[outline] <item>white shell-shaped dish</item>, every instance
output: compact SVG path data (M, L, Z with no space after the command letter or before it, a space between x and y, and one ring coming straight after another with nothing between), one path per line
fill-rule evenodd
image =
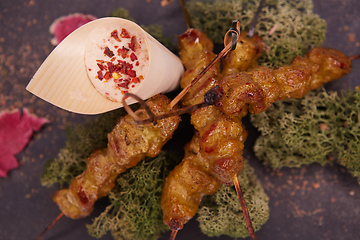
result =
M137 25L125 19L109 17L95 20L84 25L73 32L58 45L45 60L33 77L27 86L26 89L35 95L52 104L69 111L82 114L98 114L113 110L122 107L121 103L108 100L97 91L89 79L86 71L84 58L85 48L89 34L95 28L110 24L120 24L124 21L132 24L146 35L146 41L149 51L149 70L141 86L136 93L141 99L146 99L160 92L165 93L173 90L179 85L179 81L184 69L180 59Z

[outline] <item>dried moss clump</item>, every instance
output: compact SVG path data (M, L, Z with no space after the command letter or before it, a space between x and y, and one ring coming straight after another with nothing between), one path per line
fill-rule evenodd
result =
M94 221L91 225L87 225L88 230L91 235L98 238L106 234L109 230L115 240L141 240L145 239L154 240L158 239L161 233L168 230L167 226L163 223L160 202L161 198L162 186L166 175L170 172L167 168L167 158L164 151L159 156L154 159L149 159L142 161L133 168L118 177L116 187L109 193L110 204Z
M266 46L262 56L259 60L259 63L271 67L277 67L286 64L290 64L291 60L296 56L302 55L310 49L321 46L325 40L326 26L326 22L317 15L313 13L313 4L312 0L271 0L266 2L256 26L255 32L262 36ZM253 17L261 0L211 0L202 2L198 1L188 2L188 9L195 27L206 32L211 39L216 43L222 43L224 35L231 25L232 20L239 20L241 24L241 29L246 30L250 27Z
M335 92L326 92L323 88L322 90L311 92L302 99L295 99L277 102L265 112L257 115L251 115L251 120L261 133L261 135L256 141L254 148L255 153L260 160L267 166L278 169L284 167L299 167L303 165L308 165L312 163L318 163L322 165L333 162L336 159L338 163L346 167L353 176L358 177L360 182L360 96L360 90L352 91L350 90L339 95Z
M243 238L249 236L244 217L234 186L231 187L221 186L220 190L214 195L204 199L198 213L199 216L197 220L199 220L201 231L211 237L215 236L226 235L236 238L240 237ZM269 199L262 186L260 180L258 180L253 170L245 159L245 166L243 170L239 175L239 179L243 193L249 212L252 222L255 231L259 230L263 224L265 224L269 217L269 207L268 205Z

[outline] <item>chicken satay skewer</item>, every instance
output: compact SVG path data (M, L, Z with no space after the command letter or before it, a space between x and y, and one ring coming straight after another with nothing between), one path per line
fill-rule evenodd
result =
M131 116L128 115L120 118L119 122L108 135L108 147L94 152L87 159L85 171L72 180L69 188L58 190L53 197L54 202L59 206L62 213L45 230L37 239L39 239L60 219L62 215L75 219L88 216L92 211L95 203L98 199L107 195L115 185L116 178L121 173L134 166L140 161L146 157L154 157L158 155L163 145L172 137L180 122L180 117L176 116L160 120L156 126L151 125L139 126L135 123ZM171 111L168 107L170 100L164 94L159 94L147 100L148 105L156 114L160 114ZM146 118L146 113L141 113L141 117Z

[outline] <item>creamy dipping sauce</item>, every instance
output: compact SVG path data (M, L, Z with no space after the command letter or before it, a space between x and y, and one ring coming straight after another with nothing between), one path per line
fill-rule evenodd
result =
M122 25L111 26L107 25L94 29L90 34L85 50L85 64L88 75L92 83L98 92L108 99L115 102L121 102L124 93L131 92L135 93L144 79L148 71L149 65L149 56L148 47L146 42L144 33L134 28L130 25L125 23Z

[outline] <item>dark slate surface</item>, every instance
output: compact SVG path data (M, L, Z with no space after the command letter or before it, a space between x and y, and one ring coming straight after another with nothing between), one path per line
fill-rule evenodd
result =
M63 15L76 12L93 14L98 17L108 16L114 8L121 7L128 9L133 17L141 24L157 23L163 25L167 35L171 36L182 33L186 27L179 4L175 2L166 8L159 7L160 0L151 0L150 4L146 0L119 1L107 0L61 0L0 0L0 110L26 107L39 116L49 118L51 122L35 135L23 152L16 156L21 166L10 173L8 177L0 180L0 240L9 240L35 239L42 230L59 214L59 210L50 198L58 187L46 188L41 186L40 178L45 162L56 156L66 139L64 129L66 123L82 122L89 117L72 114L51 105L33 96L25 90L25 87L41 63L53 48L50 43L51 36L48 29L53 20ZM313 165L299 169L285 169L276 172L266 169L254 158L252 148L257 133L248 124L250 133L246 146L245 157L250 159L270 198L270 219L257 234L258 239L358 239L360 232L360 188L355 179L339 166L323 166ZM316 0L314 11L328 22L327 40L325 46L339 49L351 56L360 53L360 0ZM43 239L49 240L72 239L94 239L87 234L85 224L91 222L91 217L79 220L61 219ZM327 86L328 89L340 89L353 88L360 83L360 60L354 63L354 70L346 77ZM177 239L210 239L203 235L197 227L197 223L194 219L178 234ZM96 216L106 204L106 200L100 200L92 217ZM109 235L101 239L112 239ZM231 239L226 236L217 239ZM169 234L165 234L164 239L168 239ZM350 41L352 36L356 37L354 41Z

